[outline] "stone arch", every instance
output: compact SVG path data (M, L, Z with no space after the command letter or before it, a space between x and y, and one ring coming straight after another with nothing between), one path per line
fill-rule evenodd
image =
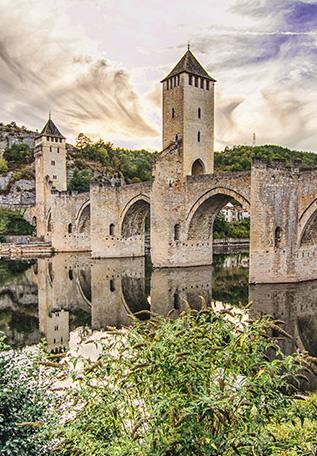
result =
M79 292L85 302L90 306L91 306L92 298L91 277L91 270L90 268L88 269L80 269L77 274L77 279L76 281Z
M240 203L242 207L248 211L250 211L250 203L246 198L232 189L217 187L200 196L190 209L187 218L188 229L187 238L190 239L195 239L207 241L212 238L212 229L214 220L219 211L229 202L234 201Z
M300 247L306 245L312 245L317 244L317 199L315 199L304 211L300 217L299 221L298 230L298 246Z
M136 317L141 320L148 320L150 317L149 312L151 308L150 304L148 300L145 282L145 278L137 277L131 277L127 276L122 278L121 285L122 299L124 306L130 314L134 314L140 311L140 314ZM143 314L142 311L146 311Z
M193 175L193 176L205 174L205 166L202 160L200 159L198 159L194 161L192 165L191 175Z
M77 232L80 234L85 234L90 235L91 216L90 213L90 202L89 200L84 203L79 211L77 216L76 223Z
M121 234L123 238L127 238L131 237L145 234L145 222L150 213L150 201L148 197L144 195L138 195L131 200L125 207L121 216Z

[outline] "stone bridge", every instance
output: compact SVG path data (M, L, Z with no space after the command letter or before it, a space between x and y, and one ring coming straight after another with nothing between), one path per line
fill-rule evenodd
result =
M194 176L182 176L182 147L178 146L159 156L154 166L154 179L150 182L113 187L93 184L89 194L69 195L65 192L56 192L47 219L48 235L50 229L52 244L56 251L90 251L93 258L123 258L143 256L146 236L150 237L151 255L154 267L158 268L208 265L212 263L212 230L215 217L228 201L236 200L251 214L250 253L250 283L276 283L317 279L317 170L301 169L298 161L288 166L279 160L270 164L255 158L251 172L211 174Z

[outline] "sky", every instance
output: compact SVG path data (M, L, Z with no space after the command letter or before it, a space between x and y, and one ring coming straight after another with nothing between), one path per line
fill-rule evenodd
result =
M161 150L161 80L185 53L189 40L193 53L216 81L216 122L215 145L216 151L236 144L250 144L255 131L257 144L278 144L295 149L317 151L317 0L59 0L0 0L0 122L15 121L32 129L42 129L51 110L53 120L71 143L81 131L95 139L102 138L118 146Z

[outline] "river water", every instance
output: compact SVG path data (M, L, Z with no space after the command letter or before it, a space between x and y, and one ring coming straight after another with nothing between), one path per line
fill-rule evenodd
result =
M84 254L59 254L52 257L29 260L14 260L0 259L0 331L4 332L10 345L19 348L38 343L43 336L47 339L48 350L54 352L67 349L72 332L81 328L88 331L101 330L107 326L121 327L130 323L129 313L136 313L140 319L150 318L144 310L166 315L173 309L176 313L181 311L183 299L187 300L193 308L199 308L201 296L208 302L242 306L252 301L251 314L269 314L285 322L284 329L293 336L292 340L285 339L281 343L283 351L288 354L297 349L308 351L312 356L317 356L317 281L298 284L264 285L248 286L248 254L237 254L215 255L213 266L156 270L152 270L150 258L95 260Z

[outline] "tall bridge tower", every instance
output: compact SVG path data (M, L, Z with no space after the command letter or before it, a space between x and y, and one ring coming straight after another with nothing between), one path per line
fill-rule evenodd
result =
M195 57L188 46L188 50L168 75L161 81L163 85L163 150L176 141L182 142L183 176L213 173L214 137L214 87L215 81L202 66Z
M66 158L66 139L60 132L49 115L49 119L38 136L35 141L35 163L36 185L37 236L46 238L50 231L49 220L49 211L51 204L51 189L55 189L59 191L67 191Z

